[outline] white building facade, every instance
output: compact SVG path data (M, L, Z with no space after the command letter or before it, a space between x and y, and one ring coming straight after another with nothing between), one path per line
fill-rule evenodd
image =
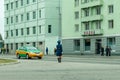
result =
M54 49L56 46L58 38L59 40L60 38L61 27L60 24L60 0L4 0L5 2L4 7L5 5L5 44L7 49L9 49L9 53L12 54L14 54L16 49L19 47L26 45L31 45L36 47L39 49L40 49L45 52L45 48L48 47L49 51L49 54L54 54Z
M66 54L100 54L100 50L102 45L105 49L106 46L110 46L112 49L112 54L120 54L120 17L120 9L119 11L120 6L119 4L120 0L114 0L116 1L110 0L62 0L62 34L63 52ZM66 3L70 3L68 4L66 6Z

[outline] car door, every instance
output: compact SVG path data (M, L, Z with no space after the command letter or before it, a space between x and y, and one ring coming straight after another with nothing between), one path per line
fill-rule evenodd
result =
M23 47L21 49L21 56L24 57L26 56L26 49L27 48Z

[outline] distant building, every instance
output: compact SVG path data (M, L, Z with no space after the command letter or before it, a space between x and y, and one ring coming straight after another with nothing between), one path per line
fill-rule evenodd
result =
M0 48L3 48L4 46L4 41L0 33Z
M49 49L49 54L54 54L54 49L56 46L57 40L60 39L60 33L61 29L60 22L60 0L3 0L6 2L4 3L5 9L5 44L7 48L9 48L10 53L13 54L14 54L16 49L21 46L25 45L29 45L27 44L37 47L38 49L42 49L44 51L47 46Z
M120 6L119 4L120 0L114 0L116 1L110 0L62 0L62 38L63 48L63 52L67 54L100 54L100 50L101 46L106 47L107 45L112 47L112 54L120 53L120 15L120 9L119 11Z

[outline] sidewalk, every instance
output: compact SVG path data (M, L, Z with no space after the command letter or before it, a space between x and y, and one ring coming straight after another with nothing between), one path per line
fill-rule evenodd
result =
M103 59L120 59L120 55L116 55L106 56L107 55L101 56L100 54L98 55L94 55L96 54L92 55L78 55L74 54L76 55L72 54L73 55L66 54L68 55L64 54L63 55L62 57L66 57L79 58L90 58ZM55 55L45 55L47 58L47 56L52 57L58 57Z
M115 55L107 56L103 55L105 56L97 55L63 55L63 57L68 57L81 58L97 58L110 59L120 59L120 55Z

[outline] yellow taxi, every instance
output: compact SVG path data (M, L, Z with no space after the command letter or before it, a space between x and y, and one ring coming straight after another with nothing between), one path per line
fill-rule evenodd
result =
M24 57L28 59L30 59L34 57L39 57L37 58L42 59L43 55L44 55L42 51L37 49L37 48L30 46L25 46L18 48L16 51L16 56L19 60L21 57Z

